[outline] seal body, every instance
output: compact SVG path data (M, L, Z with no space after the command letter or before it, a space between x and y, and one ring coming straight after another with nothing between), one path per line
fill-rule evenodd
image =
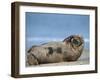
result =
M81 36L77 35L73 35L69 36L70 37L64 39L63 41L53 42L54 41L46 43L45 43L38 46L33 46L29 49L27 53L28 53L27 56L27 63L30 65L36 65L46 63L53 63L65 61L76 61L81 55L83 50L84 44L83 38Z

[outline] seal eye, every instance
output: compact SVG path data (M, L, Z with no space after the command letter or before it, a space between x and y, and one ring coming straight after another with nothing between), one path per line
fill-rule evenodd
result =
M79 41L75 39L73 39L72 42L74 45L79 46L81 44L80 41Z

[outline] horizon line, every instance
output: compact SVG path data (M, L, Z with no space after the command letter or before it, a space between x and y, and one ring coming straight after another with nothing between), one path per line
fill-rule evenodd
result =
M35 41L63 41L65 39L61 38L57 38L51 37L52 38L48 37L30 37L26 39L30 42ZM89 42L89 39L87 38L84 39L85 42Z

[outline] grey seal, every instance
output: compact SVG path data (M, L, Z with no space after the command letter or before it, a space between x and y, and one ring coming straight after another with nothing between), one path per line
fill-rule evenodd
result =
M53 41L39 45L35 45L30 48L27 52L27 61L28 65L35 65L47 63L54 63L66 61L68 62L70 61L74 61L79 60L77 59L81 56L84 46L84 42L83 37L82 37L78 35L72 35L66 38L62 41Z

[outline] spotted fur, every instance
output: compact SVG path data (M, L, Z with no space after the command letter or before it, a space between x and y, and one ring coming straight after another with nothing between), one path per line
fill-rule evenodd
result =
M84 41L82 37L78 35L73 35L69 36L68 38L66 38L62 41L55 42L51 41L53 42L47 42L49 43L42 44L38 46L33 46L26 52L28 52L27 61L29 65L36 65L46 63L53 63L65 61L75 61L81 56L83 49L84 45Z

